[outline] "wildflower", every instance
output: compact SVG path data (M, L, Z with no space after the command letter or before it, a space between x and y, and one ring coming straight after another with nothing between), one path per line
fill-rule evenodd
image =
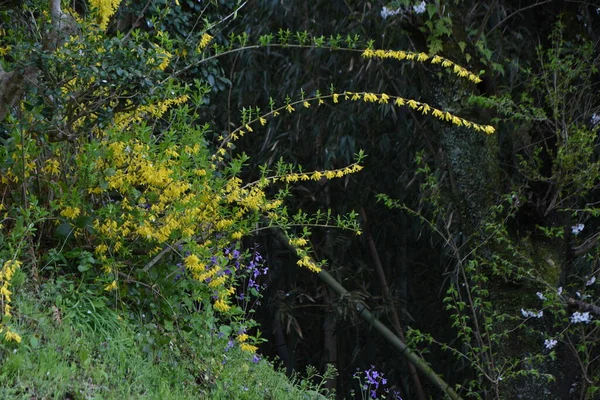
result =
M6 333L5 334L5 340L8 341L13 341L20 344L22 339L21 336L14 332L11 332L13 331L7 329Z
M70 219L74 219L78 216L80 215L81 211L78 207L72 207L68 206L63 210L61 211L61 215L65 217Z
M543 316L543 310L536 313L536 312L528 310L521 309L521 311L522 315L526 318L542 318Z
M369 397L375 399L377 398L377 391L380 385L386 385L388 380L384 378L383 374L377 371L373 365L371 368L367 370L363 371L365 380L364 384L362 381L362 375L359 370L354 374L354 378L360 381L363 394L368 393ZM389 392L389 389L385 389L386 393Z
M546 299L546 298L541 292L537 292L536 294L539 299L545 301Z
M545 348L549 350L555 347L557 344L558 343L557 340L553 339L546 339L544 342L544 344Z
M198 50L200 51L204 49L210 42L213 38L212 36L206 33L205 32L202 36L198 45Z
M416 14L421 14L425 12L426 10L426 3L425 1L421 1L421 3L413 6L413 9Z
M112 291L117 289L118 287L116 280L113 280L111 283L104 287L104 290L107 291Z
M596 279L596 276L592 276L586 283L586 286L590 286L595 283Z
M384 6L382 9L380 14L383 19L386 19L387 17L396 15L400 13L401 11L401 9L400 8L395 10L388 9L388 8Z
M222 300L224 299L219 299L214 303L214 307L217 311L224 312L228 311L231 307Z
M255 354L254 354L251 361L254 363L258 363L261 359L261 357Z
M249 343L241 343L240 345L240 349L247 352L254 353L256 352L258 348L256 346L248 344Z
M573 236L576 236L584 229L585 225L583 224L578 224L571 227Z
M48 159L44 168L43 167L43 171L52 175L59 175L60 173L59 163L58 160L54 159Z
M583 322L587 324L591 322L592 317L589 312L579 313L581 312L574 312L571 316L571 323L575 324L578 323Z

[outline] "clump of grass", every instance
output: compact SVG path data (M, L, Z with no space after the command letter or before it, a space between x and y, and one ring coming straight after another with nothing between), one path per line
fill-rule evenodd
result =
M161 399L317 399L324 398L308 388L295 385L282 373L275 370L272 364L237 347L226 349L229 339L208 328L202 332L193 332L198 339L192 342L164 329L155 322L122 316L110 306L102 295L88 288L74 286L71 281L47 281L38 293L21 287L14 298L15 314L12 325L23 338L22 343L6 342L0 343L0 398L13 399L51 398L60 399L113 399L136 398Z

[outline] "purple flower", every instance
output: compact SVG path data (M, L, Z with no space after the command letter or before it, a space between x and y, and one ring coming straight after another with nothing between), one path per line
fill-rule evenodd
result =
M361 387L364 394L368 394L369 397L374 399L377 398L377 392L380 386L383 386L387 384L387 379L383 375L383 374L377 371L373 365L371 368L362 372L358 369L353 376L356 380L357 378L361 384ZM390 389L384 389L387 394ZM364 382L361 374L364 373Z
M226 352L232 348L234 347L234 343L233 340L229 340L225 348L225 350Z
M253 363L258 363L261 359L258 355L254 354L252 360Z

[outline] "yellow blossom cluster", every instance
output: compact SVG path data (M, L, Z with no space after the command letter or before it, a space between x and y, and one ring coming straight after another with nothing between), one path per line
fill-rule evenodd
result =
M1 175L0 179L0 183L7 184L10 182L17 183L20 181L20 176L26 179L35 174L37 168L36 163L32 159L30 151L22 151L23 147L22 143L17 143L14 147L20 151L12 153L11 157L15 164L16 168L11 167L7 168L6 173ZM31 140L29 137L27 140Z
M475 83L480 83L481 79L476 75L472 73L465 68L443 57L437 55L433 56L430 56L424 53L420 53L404 51L373 49L369 48L363 51L362 57L367 58L391 59L423 62L429 62L432 64L441 64L443 68L451 69L453 73L462 78L465 78Z
M107 28L110 19L116 12L122 0L90 0L90 5L97 10L97 16L96 14L97 21L101 29L104 30Z
M298 266L307 268L311 271L317 273L321 271L321 269L313 260L308 254L305 250L299 250L297 247L297 252L299 256L297 263Z
M106 291L112 291L117 289L118 288L118 284L117 284L116 280L114 280L109 284L104 287L105 292Z
M58 176L60 173L60 166L59 161L55 158L50 158L45 161L45 165L42 171L50 175Z
M136 140L123 141L106 138L102 143L100 154L94 164L102 176L103 185L90 189L101 196L118 195L119 200L95 212L103 217L96 217L92 224L96 234L97 243L95 253L106 272L114 272L115 265L114 260L122 249L130 250L132 245L151 244L157 245L156 253L160 252L163 245L183 239L187 243L196 243L195 251L184 258L184 265L192 278L205 283L218 294L214 306L217 311L224 312L230 310L229 297L233 292L231 277L222 272L222 268L207 261L216 249L249 233L245 225L249 214L272 209L281 206L281 200L268 200L263 191L255 187L243 188L241 179L234 177L225 180L223 185L213 185L208 176L214 176L207 168L195 169L189 167L193 160L190 156L200 151L200 145L173 145L161 151L156 146ZM71 207L63 210L63 214L72 218L78 212ZM117 283L113 281L105 290L115 290ZM213 243L209 238L221 237L220 242Z
M364 168L359 163L354 163L343 168L330 170L318 171L295 173L291 173L279 176L270 177L266 179L274 183L277 182L292 183L300 181L307 181L309 180L318 181L324 178L327 179L341 178L347 175L359 172Z
M81 212L80 208L76 207L67 206L61 211L61 215L69 219L73 219L77 218L80 214Z
M247 352L254 353L258 350L257 346L252 345L246 342L249 338L249 335L245 334L247 333L243 333L239 335L238 335L236 339L240 344L240 349Z
M440 110L425 103L417 101L413 99L406 99L399 96L388 95L384 93L380 94L365 92L344 92L344 97L346 100L357 101L361 100L365 102L384 104L392 103L397 106L407 106L425 115L431 115L442 121L451 123L458 126L462 126L489 134L494 134L495 128L490 125L483 125L472 122L445 111Z
M197 47L197 51L200 52L206 48L213 38L214 37L206 33L204 33L201 38Z
M172 54L166 50L156 44L153 44L153 45L157 51L157 55L159 59L160 63L157 67L158 70L163 71L165 70L168 65L169 65L172 58ZM147 63L151 65L156 63L156 62L155 58L152 57L148 58Z
M313 272L317 273L321 271L321 269L313 260L309 255L306 246L308 245L308 241L304 238L292 238L288 237L288 243L295 249L297 254L299 258L297 262L298 266L307 268Z
M0 303L2 307L2 312L4 316L9 317L11 316L11 304L10 306L12 292L9 289L11 283L10 283L17 269L21 266L21 262L17 260L9 260L4 263L2 268L0 271ZM4 333L5 341L14 341L20 344L21 340L21 336L13 332L9 327L4 324L0 323L0 333Z
M162 117L172 106L181 105L187 102L189 99L189 95L183 95L176 98L169 99L153 104L137 107L132 113L120 113L115 116L115 125L120 128L124 129L133 123L137 123L143 120L147 116L158 118Z
M5 316L10 316L11 312L10 311L12 307L10 305L12 292L9 290L10 282L17 268L21 267L21 262L17 260L9 260L4 263L2 268L0 271L0 297L2 305L2 311Z

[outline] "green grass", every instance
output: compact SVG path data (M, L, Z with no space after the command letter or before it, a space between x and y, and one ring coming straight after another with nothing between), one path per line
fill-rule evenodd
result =
M298 399L307 400L321 398L316 393L293 384L283 373L276 371L270 363L263 360L257 363L252 362L252 355L235 347L225 352L227 338L220 338L209 331L194 331L192 337L198 338L193 343L179 335L165 330L154 322L141 319L130 320L122 317L108 305L101 294L64 284L58 285L52 282L43 285L39 292L27 291L22 286L15 289L13 300L14 310L10 325L23 339L21 344L0 342L0 398L5 399L184 399Z

